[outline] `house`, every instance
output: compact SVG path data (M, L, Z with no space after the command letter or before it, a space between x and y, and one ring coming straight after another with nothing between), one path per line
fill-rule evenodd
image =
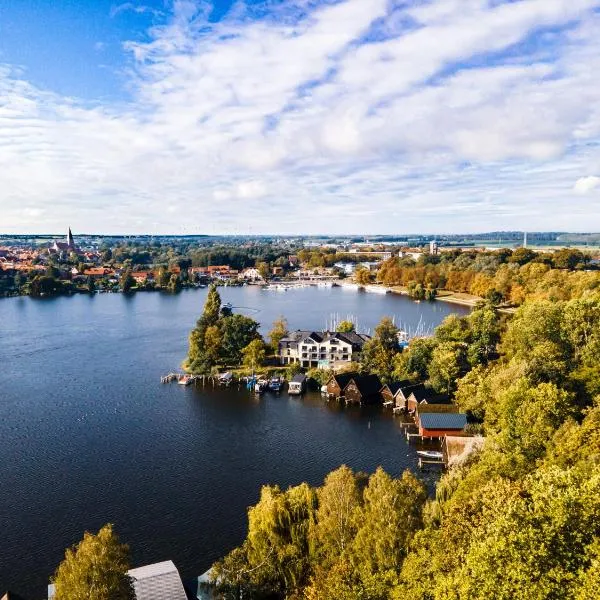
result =
M459 436L463 434L467 424L467 418L466 414L460 413L422 413L419 419L419 435L424 438L444 438L446 435Z
M450 402L450 397L445 394L440 394L436 392L431 388L422 383L413 384L400 388L400 391L396 393L396 407L411 413L415 412L419 403L432 404L446 404Z
M187 600L187 596L181 579L178 571L173 562L171 560L149 565L134 569L128 570L128 575L132 578L135 595L136 600ZM55 592L54 585L48 585L48 600L54 598Z
M84 270L83 275L94 278L102 278L108 275L114 273L110 269L102 267L93 267Z
M283 267L279 266L274 266L272 269L272 275L275 276L283 275L284 271Z
M288 364L297 363L306 368L311 368L315 367L336 369L349 363L358 361L365 342L369 340L370 336L353 332L345 333L322 331L308 331L298 330L290 333L279 341L278 354L280 364Z
M403 403L402 389L410 386L411 382L407 380L402 380L383 385L380 391L384 404L399 406L399 404Z
M380 391L382 387L379 377L371 374L352 378L344 389L344 398L347 403L366 404L373 404L381 401Z
M135 272L135 271L131 273L131 274L136 283L146 283L146 282L154 279L154 275L152 272L146 271L141 271Z
M341 398L339 397L343 396L343 391L350 381L359 375L355 372L346 372L333 375L327 383L327 395L330 397Z
M263 279L261 275L259 270L255 268L247 268L242 270L238 277L247 281L262 281Z

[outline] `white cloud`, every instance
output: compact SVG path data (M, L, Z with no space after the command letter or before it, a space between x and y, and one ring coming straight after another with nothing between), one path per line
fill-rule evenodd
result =
M125 50L131 58L130 103L84 102L37 89L20 73L0 65L0 164L2 174L0 227L47 230L69 221L77 228L107 230L118 216L119 229L145 230L140 214L169 233L182 227L176 213L163 208L178 206L201 231L207 224L233 233L258 212L277 221L282 232L347 230L357 232L515 228L526 217L533 228L600 229L600 207L585 197L575 211L568 203L571 184L582 172L595 172L600 156L600 91L596 75L600 71L599 0L522 0L493 7L479 0L434 0L411 7L394 7L385 0L344 0L312 10L313 3L301 3L310 14L300 19L253 19L242 4L220 23L209 23L210 3L178 0L168 24L151 29L149 43L129 42ZM22 206L53 206L53 210L37 216L53 220L35 224L22 210ZM125 10L145 11L143 6L127 3L113 8L114 16ZM546 27L549 31L545 44L529 43Z
M600 188L600 177L596 176L586 176L578 179L574 186L574 190L578 193L582 194L586 194L599 188Z

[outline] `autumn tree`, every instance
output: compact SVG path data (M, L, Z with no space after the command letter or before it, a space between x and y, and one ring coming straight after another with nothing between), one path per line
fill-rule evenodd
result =
M288 333L288 324L286 319L282 315L274 321L271 330L268 335L268 336L273 353L277 353L279 348L279 343L281 339L285 337Z
M82 541L72 548L66 551L65 558L58 568L53 581L55 588L54 600L135 600L135 595L131 578L127 574L129 567L129 554L128 547L120 543L112 525L107 524L96 535L86 532Z
M336 331L340 333L350 333L355 331L355 325L352 321L348 320L342 320L337 324Z
M260 339L255 339L242 349L243 360L243 364L254 371L254 370L263 365L266 355L265 343Z

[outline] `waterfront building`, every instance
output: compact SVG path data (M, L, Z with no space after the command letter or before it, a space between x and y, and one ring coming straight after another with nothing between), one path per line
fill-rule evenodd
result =
M458 413L425 413L420 416L418 425L419 435L423 438L442 438L448 435L459 436L463 434L467 424L467 418L466 414Z
M298 330L290 333L279 341L278 354L279 360L281 365L297 363L306 368L338 368L352 362L358 362L365 342L369 340L370 336L353 332L345 333L324 331L308 331Z
M381 401L381 396L380 392L382 385L378 376L374 374L358 376L351 379L344 389L344 396L346 403L355 404L373 404Z
M358 376L358 373L354 372L346 372L344 373L339 373L332 376L326 385L327 389L327 395L335 398L339 398L343 395L343 391L348 384L354 377Z

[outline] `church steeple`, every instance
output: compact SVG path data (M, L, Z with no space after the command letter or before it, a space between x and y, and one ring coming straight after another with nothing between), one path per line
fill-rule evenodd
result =
M74 239L70 228L69 226L67 238L67 243L69 248L75 248L75 246Z

